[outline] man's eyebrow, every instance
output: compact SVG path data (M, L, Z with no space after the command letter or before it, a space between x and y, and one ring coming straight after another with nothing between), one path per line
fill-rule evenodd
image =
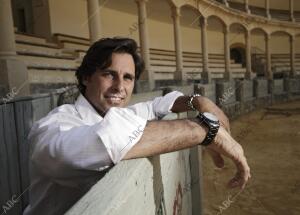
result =
M118 73L116 70L110 69L102 69L103 72L107 72Z
M105 72L116 73L119 73L115 70L111 69L104 69L101 71ZM128 72L124 72L126 73L123 75L128 75L132 77L133 78L136 76Z

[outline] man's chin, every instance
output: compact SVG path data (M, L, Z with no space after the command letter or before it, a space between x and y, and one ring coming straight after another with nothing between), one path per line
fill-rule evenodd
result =
M108 106L111 107L124 107L125 106L125 102L123 101L119 102L112 102L108 103Z

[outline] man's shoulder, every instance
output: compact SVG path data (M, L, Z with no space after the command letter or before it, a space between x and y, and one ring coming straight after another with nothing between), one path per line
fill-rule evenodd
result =
M51 111L49 112L47 116L50 116L55 114L70 115L77 115L78 113L74 104L66 104L59 106L55 108Z
M65 104L55 108L47 114L47 115L35 122L35 124L39 124L39 128L42 125L47 125L55 123L66 122L72 121L77 118L79 119L79 115L75 107L75 105L71 104Z

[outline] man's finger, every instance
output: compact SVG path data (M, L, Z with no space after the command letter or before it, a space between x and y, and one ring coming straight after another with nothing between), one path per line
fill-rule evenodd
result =
M233 178L237 180L236 186L240 186L240 187L244 188L247 182L251 176L250 173L250 169L248 165L245 157L243 156L244 157L239 157L239 158L235 163L237 167L237 172L235 177Z
M216 167L221 168L225 167L224 166L224 160L220 154L213 150L208 148L207 150L211 157Z

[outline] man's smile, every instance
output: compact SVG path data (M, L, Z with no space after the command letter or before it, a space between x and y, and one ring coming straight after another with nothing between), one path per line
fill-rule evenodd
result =
M120 103L124 101L125 97L126 96L116 95L107 95L105 96L104 96L107 101L111 103Z

